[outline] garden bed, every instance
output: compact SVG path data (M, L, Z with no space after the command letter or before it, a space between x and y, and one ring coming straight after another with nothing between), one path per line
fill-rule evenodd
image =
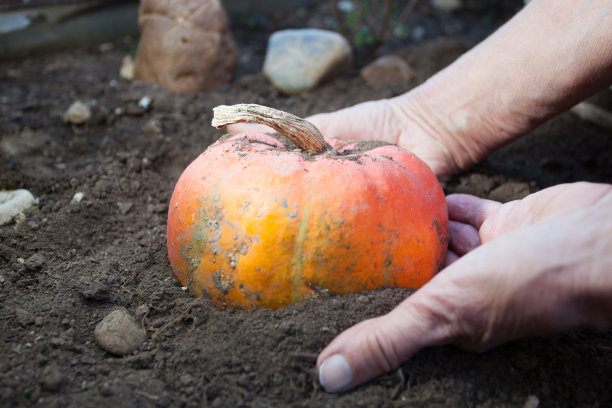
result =
M458 40L431 37L393 49L408 60L418 75L414 81L391 88L367 86L356 74L334 80L313 91L290 97L277 92L259 72L267 33L263 28L235 27L242 59L234 82L201 94L173 95L155 85L126 81L117 77L122 59L133 48L134 40L0 63L0 189L28 188L39 200L38 206L26 212L24 220L0 227L0 396L1 406L147 407L194 406L233 407L296 406L313 407L468 406L495 407L513 406L604 406L612 403L612 333L581 332L548 338L520 340L481 354L462 352L447 346L422 351L397 370L343 395L326 394L318 384L314 366L316 355L341 331L362 320L389 311L411 292L405 289L390 289L303 302L279 310L217 311L208 299L198 299L182 289L168 263L165 238L167 205L175 182L186 165L223 133L210 127L212 108L220 104L259 103L304 116L402 93L424 80L466 50ZM447 183L446 193L464 192L505 202L551 185L580 180L612 182L612 134L566 112ZM102 318L119 306L128 309L146 329L148 338L139 350L126 357L113 357L94 342L93 331ZM72 126L61 121L64 111L77 99L93 104L93 117L86 125ZM452 17L459 23L479 17L460 13ZM145 95L153 101L147 110L137 104ZM474 33L465 31L467 40L486 34L486 30ZM74 200L75 193L83 193L81 201Z

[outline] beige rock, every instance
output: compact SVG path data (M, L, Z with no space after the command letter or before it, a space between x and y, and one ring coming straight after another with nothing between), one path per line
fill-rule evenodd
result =
M76 124L82 124L88 121L91 117L91 111L88 105L80 101L76 101L71 105L65 113L63 117L63 121L67 123Z
M409 81L415 78L415 72L403 58L395 55L387 55L379 58L362 69L360 73L361 76L369 85L374 86L388 85L404 81Z
M130 81L134 79L134 63L133 58L129 55L128 55L123 58L122 63L120 69L120 77L122 78Z
M217 0L143 0L140 7L139 18L141 37L134 65L134 79L154 82L174 92L180 93L202 91L231 80L236 63L237 55L224 9Z
M19 189L20 190L0 191L0 226L8 223L28 208L37 203L37 201L29 190Z

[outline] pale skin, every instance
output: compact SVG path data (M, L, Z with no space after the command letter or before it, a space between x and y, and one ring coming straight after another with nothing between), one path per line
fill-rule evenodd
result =
M612 328L612 186L606 184L575 183L551 187L520 200L504 204L467 195L448 195L450 242L446 267L430 281L386 315L362 322L340 334L320 353L317 363L321 385L329 392L345 391L397 367L425 347L452 344L468 350L480 351L520 337L555 334L583 328L602 330ZM612 0L534 0L511 20L483 42L417 88L396 98L364 103L332 113L316 115L310 118L326 137L366 139L373 135L386 135L385 140L411 150L424 160L441 179L471 166L499 147L510 142L605 86L612 84ZM229 129L234 132L246 129L241 125Z

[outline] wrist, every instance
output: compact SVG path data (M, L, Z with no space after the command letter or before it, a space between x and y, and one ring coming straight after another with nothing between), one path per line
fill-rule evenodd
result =
M447 162L448 174L456 173L465 170L480 161L499 146L493 135L501 136L502 131L507 132L501 120L491 120L491 112L482 111L477 101L482 100L483 96L477 93L479 87L469 85L464 82L462 86L453 86L446 83L445 72L442 71L418 87L407 93L394 98L390 100L397 115L402 117L406 136L422 135L436 143L444 154ZM456 75L456 67L452 70Z
M531 3L495 33L423 84L408 93L393 99L407 112L408 129L423 133L445 147L450 165L455 170L463 170L481 160L493 151L531 130L551 117L575 104L612 80L612 54L610 24L610 2L581 2L574 0L554 1L550 0Z

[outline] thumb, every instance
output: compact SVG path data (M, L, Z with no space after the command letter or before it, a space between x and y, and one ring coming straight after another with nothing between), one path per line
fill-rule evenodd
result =
M320 113L306 118L306 120L313 124L321 133L326 139L332 138L339 139L343 139L347 138L347 134L345 134L351 130L346 130L347 126L344 120L345 127L338 126L339 119L340 121L343 110L332 113Z
M373 137L368 130L371 126L364 126L364 117L374 116L369 110L369 106L375 106L373 102L366 102L359 105L342 109L329 113L321 113L305 118L311 123L321 132L326 139L366 140Z
M345 331L335 338L319 356L317 363L320 383L327 392L340 392L354 387L395 368L424 347L449 343L452 335L448 320L443 318L445 314L440 310L435 310L425 305L432 302L422 302L423 296L422 290L426 290L427 284L386 315L361 322Z

